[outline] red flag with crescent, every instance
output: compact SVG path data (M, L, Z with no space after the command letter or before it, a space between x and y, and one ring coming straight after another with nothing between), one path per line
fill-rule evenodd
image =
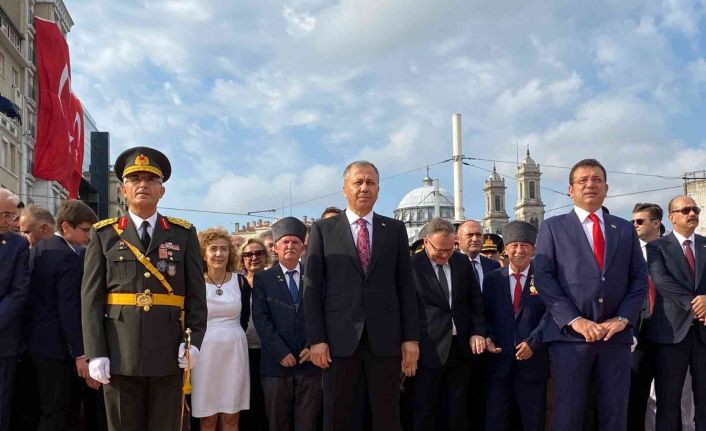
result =
M83 159L83 110L79 101L71 92L71 72L68 46L62 32L55 23L34 16L37 75L39 94L38 106L37 133L34 155L33 175L38 178L57 181L68 190L71 199L78 196Z

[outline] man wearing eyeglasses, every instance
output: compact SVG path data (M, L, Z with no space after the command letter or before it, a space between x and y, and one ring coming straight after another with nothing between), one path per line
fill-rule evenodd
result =
M418 301L420 329L420 350L419 367L412 383L412 430L459 430L468 428L468 419L466 395L471 369L470 354L481 354L485 349L485 323L481 291L469 260L464 254L454 252L456 234L454 226L444 219L435 218L425 226L424 251L412 256L412 265Z
M23 329L33 373L36 377L38 394L38 430L65 429L71 416L78 416L79 412L71 412L72 405L67 395L77 374L81 379L90 379L88 372L88 359L84 354L81 326L81 304L80 293L83 268L84 247L88 241L92 224L97 221L97 217L91 208L79 200L66 200L58 207L56 220L57 232L33 246L31 252L31 265L32 271L28 302L23 315ZM100 386L96 381L86 380L96 390ZM23 212L23 220L31 210L31 206Z
M82 316L85 353L89 358L89 376L103 383L109 430L158 430L177 429L179 421L181 386L180 368L195 367L205 331L207 314L201 254L195 228L187 221L159 214L156 207L166 191L163 183L170 179L171 164L163 153L149 147L135 147L125 151L116 159L115 172L128 203L128 214L118 218L104 220L94 225L86 252L82 290ZM183 328L191 329L191 345L188 362L183 341Z
M596 402L602 431L624 431L627 426L627 409L630 379L631 346L633 341L631 326L637 321L647 288L647 270L635 230L630 222L607 213L601 209L608 190L606 170L596 159L584 159L575 164L570 171L568 192L574 203L574 209L566 214L552 217L544 221L538 233L535 262L535 285L552 318L547 320L543 335L544 341L549 343L552 360L554 385L553 398L553 430L560 431L582 429L590 382L595 382Z
M16 216L19 199L15 194L4 188L0 188L0 263L0 326L0 338L2 345L0 352L0 431L5 431L9 428L12 396L18 355L20 354L22 341L19 317L27 298L29 283L29 246L27 240L13 231L14 220Z
M706 430L706 319L706 239L694 233L698 225L700 209L692 197L678 195L669 202L669 219L673 226L673 232L647 244L647 250L649 271L656 289L656 296L647 338L656 344L656 371L655 384L657 403L656 430L677 430L681 422L680 404L687 368L691 370L696 419L696 430Z

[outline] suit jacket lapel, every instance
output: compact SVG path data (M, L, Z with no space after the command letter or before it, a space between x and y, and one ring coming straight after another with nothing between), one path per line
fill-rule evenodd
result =
M677 265L681 270L684 280L687 280L689 285L691 282L691 276L682 245L679 242L675 235L672 232L668 237L669 255L673 256L674 260L675 260ZM698 271L697 274L698 277Z
M503 281L501 284L500 298L502 310L507 310L508 314L514 317L512 295L510 291L510 277L509 268L506 266L501 269L500 273ZM512 285L514 290L514 276L512 279L513 284Z
M448 307L449 307L449 302L448 291L444 292L444 290L438 278L436 271L436 269L432 264L427 255L425 251L422 251L423 255L419 258L422 260L422 266L424 273L428 280L431 286L435 286L437 294L439 295L438 299Z
M381 219L380 215L373 213L372 250L371 259L368 266L367 274L371 274L381 254L385 244L387 232L387 226ZM356 258L357 256L357 250L356 252Z
M605 252L603 273L605 273L617 248L619 236L620 232L615 223L612 223L612 216L603 212L604 220L604 226L606 247Z
M576 212L573 210L565 215L564 220L564 226L571 238L574 238L578 242L580 251L584 255L583 259L587 261L591 261L595 268L599 271L598 265L589 242L586 236L585 232ZM605 267L605 260L604 262L604 269Z
M344 212L337 216L338 218L336 225L337 235L341 240L346 253L351 259L358 270L362 274L363 272L358 255L354 240L353 239L349 222L345 212Z
M161 224L161 220L164 217L160 214L158 214L157 221L152 234L150 245L146 253L146 255L157 249L159 245L164 243L169 239L171 235L171 230L167 231L162 228Z
M695 246L696 254L695 252L696 268L696 283L697 289L699 285L706 270L706 239L696 234L695 239Z
M294 305L291 295L289 291L288 282L288 277L284 273L280 265L279 264L275 264L272 269L273 269L273 276L276 281L277 287L276 292L280 295L282 299L289 304Z

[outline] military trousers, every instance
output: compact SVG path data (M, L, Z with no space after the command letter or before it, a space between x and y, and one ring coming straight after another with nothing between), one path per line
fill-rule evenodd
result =
M112 374L109 384L104 385L104 393L108 426L109 431L155 431L174 430L178 429L181 410L181 385L182 379L181 375L150 377L126 376Z

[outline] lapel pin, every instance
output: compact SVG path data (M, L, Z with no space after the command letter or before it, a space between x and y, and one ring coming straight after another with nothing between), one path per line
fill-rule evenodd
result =
M383 227L386 227L386 224L385 223L381 223L382 228Z
M617 229L617 227L613 224L611 224L611 226L613 229Z

